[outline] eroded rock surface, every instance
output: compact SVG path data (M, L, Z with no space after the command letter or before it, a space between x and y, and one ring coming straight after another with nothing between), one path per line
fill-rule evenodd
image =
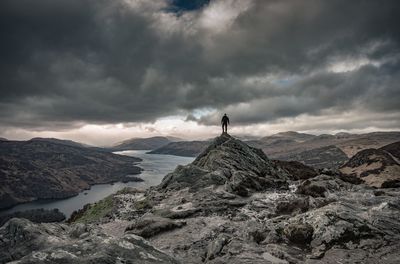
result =
M167 175L163 180L159 187L161 189L180 189L188 187L192 190L197 190L212 185L225 185L225 189L229 192L243 196L247 196L256 191L261 191L269 189L287 188L287 174L281 170L271 161L267 157L261 150L249 146L225 133L213 141L191 164L179 167L173 172Z
M169 256L155 248L142 238L133 234L126 234L120 237L113 237L104 233L101 229L92 226L88 226L80 224L73 225L55 224L35 224L25 219L20 219L14 218L0 229L0 263L6 263L17 259L16 263L83 263L178 263L175 259Z
M303 165L272 162L256 149L248 147L238 140L223 135L215 140L192 164L179 167L172 173L166 176L161 184L140 195L135 192L117 195L115 198L124 214L114 215L110 221L127 220L130 224L127 232L144 233L151 244L175 257L183 263L323 263L340 259L345 263L364 262L395 263L399 255L391 250L399 246L400 220L399 210L400 202L397 189L389 189L379 192L363 184L354 184L350 181L344 181L338 172L329 170L316 171ZM151 205L144 210L135 208L137 202ZM232 181L238 181L241 190L231 188ZM147 230L157 230L154 233Z

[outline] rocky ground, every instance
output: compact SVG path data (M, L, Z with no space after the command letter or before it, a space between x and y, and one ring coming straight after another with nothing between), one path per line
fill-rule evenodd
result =
M0 229L0 262L15 261L19 263L107 263L400 263L400 190L395 188L378 189L360 183L350 176L344 177L338 172L327 170L316 171L299 163L270 161L263 152L225 134L219 137L189 165L177 167L175 171L167 175L159 186L146 190L126 189L87 209L75 217L72 224L34 224L26 220L12 219Z

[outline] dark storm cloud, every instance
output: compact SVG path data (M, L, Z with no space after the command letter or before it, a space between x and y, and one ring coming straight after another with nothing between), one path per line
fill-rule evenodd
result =
M275 120L282 117L294 117L302 114L321 115L326 109L337 112L364 109L378 113L391 113L399 111L400 52L399 1L264 1L248 1L245 6L243 1L198 1L198 5L187 13L174 1L159 1L51 0L1 0L0 5L0 125L5 126L48 127L77 126L83 123L151 122L160 117L180 113L187 113L200 108L211 108L232 113L238 123L249 124ZM328 69L331 64L364 62L348 71L336 72ZM188 119L207 124L218 122L219 113L197 119L190 114ZM180 8L179 15L170 12L171 8Z
M348 112L354 110L368 110L368 112L375 112L398 113L399 107L400 92L397 85L400 81L400 72L393 74L388 74L383 67L368 66L364 66L355 72L327 73L319 73L306 78L287 86L283 89L270 89L269 97L263 98L256 98L249 102L243 104L226 106L220 112L227 112L235 117L235 123L247 124L260 123L266 120L272 121L281 118L297 116L301 114L317 115L323 115L323 111L328 110L334 113ZM215 113L197 119L191 115L190 120L196 120L204 124L210 125L217 123L220 118L221 113ZM392 127L399 127L400 121L396 120Z

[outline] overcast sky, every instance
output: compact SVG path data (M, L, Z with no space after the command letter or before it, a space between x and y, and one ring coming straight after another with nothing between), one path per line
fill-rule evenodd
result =
M380 130L400 130L400 1L396 0L303 0L190 0L0 0L0 136L12 139L24 139L36 136L67 138L97 145L104 145L132 137L171 135L187 138L206 138L220 133L219 121L224 112L231 118L232 133L263 136L282 131L293 130L312 133L331 133L346 131L359 133Z

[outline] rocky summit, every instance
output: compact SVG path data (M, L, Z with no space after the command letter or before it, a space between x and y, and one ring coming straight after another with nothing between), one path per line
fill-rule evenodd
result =
M218 137L190 164L186 166L180 166L173 172L167 175L159 186L159 189L181 189L187 187L191 190L196 190L213 185L219 186L223 185L225 190L231 193L246 196L255 191L263 191L267 189L288 188L285 173L275 166L261 150L249 146L225 133Z
M75 214L70 224L43 223L35 224L23 219L12 218L0 230L0 262L29 263L330 263L400 263L400 191L396 188L375 188L343 176L340 171L316 170L300 163L271 161L261 150L251 147L226 133L215 139L191 164L177 167L175 171L165 176L161 184L147 190L125 189Z

